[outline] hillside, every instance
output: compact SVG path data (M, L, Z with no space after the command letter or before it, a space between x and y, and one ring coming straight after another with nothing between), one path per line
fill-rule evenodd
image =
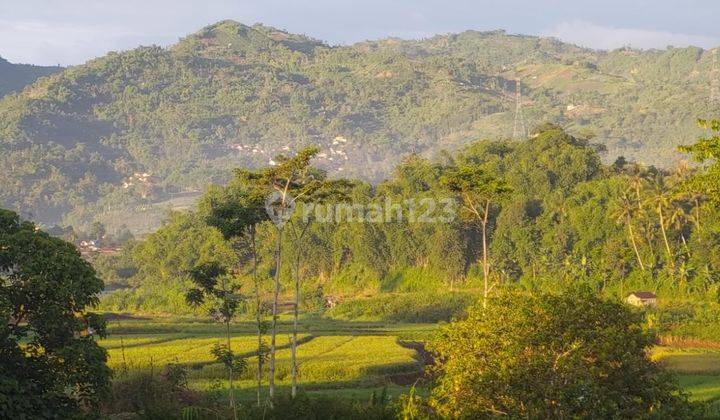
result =
M277 153L289 153L302 146L315 143L323 148L318 164L336 174L377 181L386 175L403 156L413 152L428 155L455 148L478 138L512 136L515 105L515 79L520 80L526 126L549 120L578 135L595 134L595 141L606 145L608 160L620 155L650 164L670 166L680 157L674 147L698 136L694 119L718 114L720 107L708 104L711 53L697 48L644 51L626 50L598 52L543 38L473 31L416 41L389 39L334 48L311 38L260 25L249 27L230 20L206 27L169 48L141 47L124 53L112 53L35 82L16 95L8 95L0 101L0 166L11 169L0 174L0 203L48 224L61 222L81 226L94 220L135 225L142 223L128 216L148 213L150 208L202 190L210 182L224 182L232 167L267 165Z
M41 77L53 74L62 70L62 67L54 67L38 66L26 64L12 64L0 56L0 97L10 93L20 91L27 85L32 83Z

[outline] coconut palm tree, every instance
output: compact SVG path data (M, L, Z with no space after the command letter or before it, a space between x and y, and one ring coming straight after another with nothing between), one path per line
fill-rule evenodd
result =
M633 216L635 212L635 208L631 200L626 191L623 191L620 200L620 206L616 216L616 220L618 224L623 224L627 227L629 240L632 246L639 265L642 271L645 271L645 267L636 242L633 227Z
M653 179L651 185L652 191L650 196L647 200L647 205L656 212L666 254L668 266L673 271L675 267L674 258L668 237L668 227L669 223L668 216L673 211L675 198L671 187L667 184L666 179L662 173L657 173Z

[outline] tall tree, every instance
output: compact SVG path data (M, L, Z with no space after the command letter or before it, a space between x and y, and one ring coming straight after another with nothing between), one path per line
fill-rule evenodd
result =
M668 213L671 212L674 206L674 200L672 188L668 186L663 175L659 173L654 177L652 185L653 189L652 194L648 199L650 206L654 208L658 218L658 223L660 228L667 259L668 267L673 271L675 267L674 255L672 251L668 237L668 225L669 227Z
M322 186L322 181L318 177L318 172L310 166L310 160L320 151L315 146L301 150L293 157L279 156L275 158L277 165L264 170L259 176L253 176L253 180L259 185L266 185L271 192L265 202L268 213L276 228L275 261L274 286L272 308L271 335L268 370L269 396L271 400L275 397L276 344L278 313L278 301L281 288L282 250L286 222L292 217L297 203L306 201Z
M87 308L98 304L98 295L103 289L103 283L96 275L89 263L82 259L73 245L43 232L30 222L22 222L15 213L0 208L0 410L2 418L75 418L99 416L98 408L102 398L108 395L111 371L106 365L106 352L94 340L94 336L105 336L105 323L101 316L88 312Z
M448 189L458 194L464 209L471 219L478 223L481 230L482 248L482 262L484 287L483 292L483 304L486 305L491 287L489 283L490 270L488 256L488 239L487 235L491 206L511 191L510 187L503 181L487 173L480 167L476 165L464 165L449 171L443 181Z
M300 270L302 257L304 253L303 242L310 226L314 219L313 212L302 211L302 217L291 219L289 224L294 257L292 272L294 287L293 314L293 323L291 341L291 394L293 398L297 396L298 384L297 339L299 324L299 313L301 293L301 279ZM347 180L327 180L324 172L314 170L314 186L307 185L306 193L302 198L302 203L310 203L314 206L326 203L330 200L336 201L345 197L347 189L352 185Z

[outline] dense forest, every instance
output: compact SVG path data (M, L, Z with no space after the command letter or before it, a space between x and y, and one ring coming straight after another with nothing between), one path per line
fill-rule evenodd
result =
M718 315L720 294L717 226L720 215L698 172L684 165L664 170L619 160L604 165L595 147L587 140L575 138L556 125L544 124L533 130L528 141L479 141L433 162L416 155L406 158L388 179L375 186L362 181L351 181L336 202L385 206L389 203L400 203L404 217L381 221L350 217L328 218L326 213L296 211L282 240L294 263L283 267L282 282L298 277L302 279L302 304L307 311L324 311L327 301L334 304L327 314L343 319L379 318L391 321L434 322L460 315L468 303L495 285L535 292L560 290L570 285L584 285L616 300L633 290L649 290L678 303L660 316L676 334L717 338L716 323L706 321ZM248 261L236 253L234 246L212 222L212 204L241 184L237 177L228 187L213 187L202 197L197 212L174 213L159 230L142 241L130 241L119 255L98 257L94 263L111 288L122 288L102 301L106 310L193 314L183 295L191 283L187 273L197 264L212 263L227 267L243 266L248 276ZM258 274L269 291L276 268L273 264L277 231L269 221L257 225ZM439 205L429 210L423 200L452 200L457 216L450 220L411 218L409 212L436 215L445 210ZM464 191L462 179L472 179L467 188L502 183L503 188ZM317 220L303 223L303 214L316 214ZM468 178L476 173L492 174L492 178ZM465 210L484 206L484 211L473 213ZM700 157L708 156L695 149L687 149ZM480 194L475 204L466 200ZM679 316L688 322L675 324Z
M268 166L276 154L296 151L310 144L321 147L316 164L334 176L357 178L376 183L388 176L404 156L415 155L436 160L443 150L459 150L479 139L524 138L529 127L548 121L561 126L578 139L590 139L604 151L603 162L610 163L619 156L668 169L683 157L674 148L698 136L695 118L709 118L718 106L708 102L713 53L695 47L645 51L624 49L608 52L589 50L546 38L472 31L415 41L392 39L364 42L349 46L329 46L320 41L260 25L250 27L228 20L206 27L168 48L146 47L108 55L43 78L0 100L0 167L0 204L47 225L59 224L87 231L93 222L102 222L114 231L125 225L136 231L153 229L158 216L179 196L196 197L208 183L227 183L231 168ZM518 91L525 122L512 129ZM154 208L154 220L139 220L132 215L149 215Z

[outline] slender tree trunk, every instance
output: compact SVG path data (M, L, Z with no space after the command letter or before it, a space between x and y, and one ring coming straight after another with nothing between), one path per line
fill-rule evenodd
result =
M276 347L277 324L278 316L278 303L280 288L280 281L281 259L282 245L283 229L278 226L278 236L276 245L275 260L275 266L276 264L274 279L274 292L272 308L272 316L271 339L270 349L269 370L269 397L271 401L275 395L275 369Z
M297 394L298 370L297 363L297 339L299 310L300 296L300 284L299 267L300 257L299 250L297 250L294 273L295 279L295 294L293 320L293 326L291 346L291 376L292 378L291 393L292 398L295 398Z
M301 242L311 222L309 221L303 225L300 235L297 235L297 230L294 229L295 235L294 239L296 252L294 264L294 279L295 291L294 302L293 325L291 345L291 395L294 399L297 395L298 381L297 350L297 337L299 325L300 284L300 280Z
M250 230L251 248L253 256L252 277L253 275L256 310L257 344L257 373L256 377L257 385L257 403L259 407L261 404L263 357L262 350L262 304L260 290L260 281L257 275L257 270L258 264L255 231L255 226L251 226Z
M661 230L667 255L669 266L674 269L674 264L672 254L667 236L666 231L663 212L662 207L658 204L658 212L660 223Z
M696 227L698 231L701 231L700 214L700 209L699 202L697 198L694 199L695 217L695 221Z
M627 223L629 235L631 242L633 248L637 259L639 264L642 271L646 271L641 257L639 253L635 239L633 230L630 218L628 214L627 219Z
M233 411L233 416L235 420L238 418L237 413L237 409L235 401L234 391L233 376L232 366L228 369L229 381L229 392L230 404ZM226 323L226 336L227 346L229 353L231 350L231 342L230 327L230 323L228 320Z
M483 308L487 307L487 302L489 291L489 271L488 260L487 237L487 226L489 207L489 200L487 200L484 207L484 212L481 224L482 224L482 236L483 258L483 277L484 281L483 302Z

